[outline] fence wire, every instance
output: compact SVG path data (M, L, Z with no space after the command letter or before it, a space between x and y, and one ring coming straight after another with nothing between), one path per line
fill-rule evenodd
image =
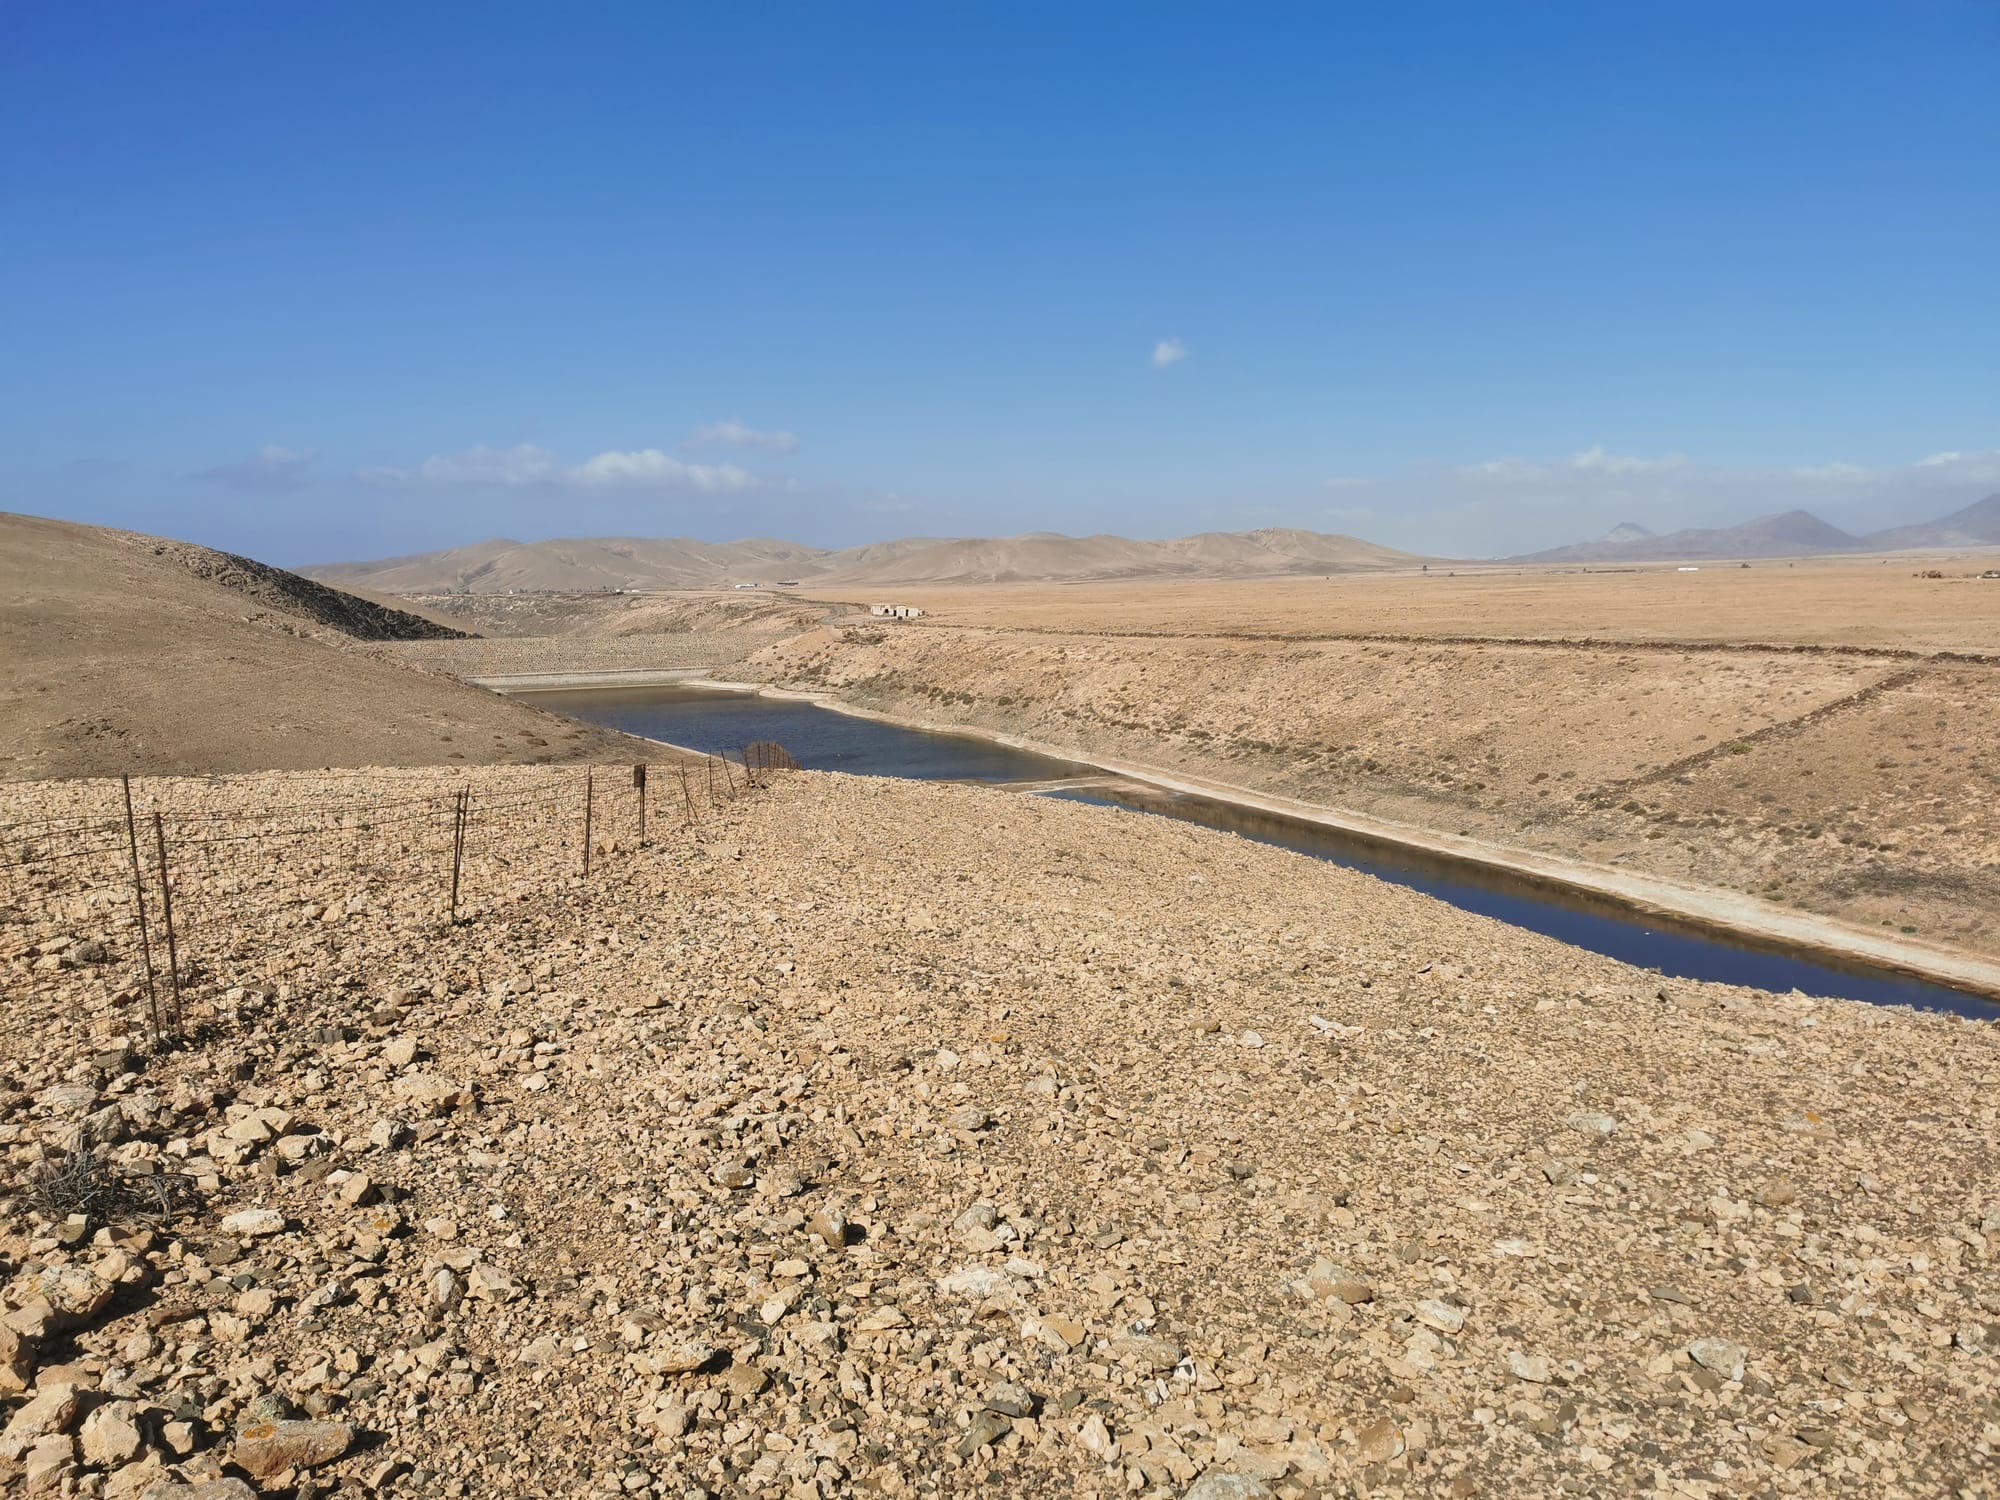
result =
M75 796L102 799L103 808L0 823L0 983L9 999L43 997L140 1022L160 1035L183 1028L191 1000L229 985L279 978L293 959L325 940L326 930L357 920L414 932L471 920L550 881L587 880L612 856L693 832L797 762L766 741L745 749L740 765L719 757L636 767L521 768L483 789L475 780L413 792L411 775L357 773L257 778L258 806L173 806L173 801L228 795L227 780L79 783Z

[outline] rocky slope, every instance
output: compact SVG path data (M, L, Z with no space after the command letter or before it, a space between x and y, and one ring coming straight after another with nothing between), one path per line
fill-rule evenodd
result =
M225 587L267 608L308 620L354 639L368 641L406 641L468 638L468 632L377 601L367 599L249 558L196 545L129 532L109 532L131 546L171 560L196 577Z
M196 1045L150 1049L134 1004L131 937L114 906L6 958L13 1009L0 1045L0 1142L13 1192L0 1219L0 1485L11 1492L229 1500L252 1490L478 1496L965 1494L1234 1497L1369 1494L1989 1494L2000 1428L1992 1026L1660 979L1309 860L1172 823L977 789L807 775L602 860L587 884L558 853L527 851L464 926L448 929L359 869L242 883L235 954L195 997ZM123 1170L170 1173L175 1212L156 1222L38 1217L18 1185L81 1134ZM172 806L248 807L316 793L305 779L148 784ZM102 788L55 784L0 789L7 817L76 812ZM476 771L439 784L515 796L539 771Z

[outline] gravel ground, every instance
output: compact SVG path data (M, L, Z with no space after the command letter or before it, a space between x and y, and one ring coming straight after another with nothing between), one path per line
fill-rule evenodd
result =
M1309 860L1175 823L990 791L811 774L602 858L587 884L551 851L454 928L338 869L244 885L237 957L195 1000L200 1045L152 1052L137 1033L124 934L114 922L0 940L12 1022L0 1042L0 1142L14 1183L84 1136L125 1169L166 1166L189 1200L166 1222L48 1220L15 1190L0 1221L0 1487L26 1492L226 1498L253 1492L503 1496L945 1494L1297 1496L1353 1493L1980 1496L1996 1493L1995 1088L2000 1062L1990 1024L1669 981ZM212 806L300 794L302 780L249 777L164 788ZM83 794L63 785L0 788L7 815L63 810Z

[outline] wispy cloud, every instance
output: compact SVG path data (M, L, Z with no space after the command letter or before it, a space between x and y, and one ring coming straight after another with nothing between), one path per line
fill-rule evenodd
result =
M1913 467L1923 482L1973 485L1982 486L2000 484L2000 447L1981 450L1949 451L1934 453L1919 460Z
M788 454L797 452L800 446L798 438L791 431L755 429L737 420L732 419L704 425L691 434L683 446L689 447L720 446L750 447L775 453Z
M359 477L370 484L397 486L427 485L457 487L535 488L554 490L689 490L713 493L754 489L763 482L735 465L688 464L657 449L602 452L574 466L562 465L552 451L529 443L503 449L479 446L454 454L429 457L413 467L381 467L362 470Z
M1461 477L1475 481L1519 482L1536 478L1546 472L1544 468L1521 458L1509 456L1459 466L1455 472Z
M506 449L494 449L482 445L454 454L429 457L412 468L382 467L363 469L358 476L366 482L386 485L411 484L522 487L553 482L560 472L553 452L527 443Z
M1809 482L1848 484L1864 483L1871 478L1871 471L1859 465L1841 461L1835 461L1815 466L1797 466L1788 471L1793 478Z
M1683 455L1671 454L1657 458L1647 458L1609 453L1600 445L1575 453L1568 461L1571 469L1615 475L1662 472L1683 467L1687 461Z
M1151 356L1151 364L1154 369L1165 369L1186 359L1190 353L1180 338L1166 338L1156 343Z
M275 493L296 490L310 483L313 458L309 453L276 444L265 444L247 459L204 470L193 476L201 480L248 492Z
M1569 474L1616 476L1664 473L1684 467L1688 460L1680 454L1649 458L1611 453L1601 446L1592 446L1561 460L1538 462L1515 456L1506 456L1462 466L1455 472L1467 479L1515 483L1550 479Z
M567 472L571 482L586 487L689 488L709 493L754 489L759 483L755 476L733 465L686 464L654 448L628 452L608 451L595 456Z

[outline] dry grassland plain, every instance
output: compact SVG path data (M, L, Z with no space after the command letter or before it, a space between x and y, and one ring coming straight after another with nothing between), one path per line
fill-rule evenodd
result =
M1704 566L1698 571L1429 574L1239 583L909 590L895 596L929 611L906 625L871 621L827 627L771 647L731 671L922 722L978 728L1431 829L1714 887L1949 949L2000 954L2000 582L1974 577L1984 563L1957 561L1946 579L1912 577L1919 564L1899 560Z

